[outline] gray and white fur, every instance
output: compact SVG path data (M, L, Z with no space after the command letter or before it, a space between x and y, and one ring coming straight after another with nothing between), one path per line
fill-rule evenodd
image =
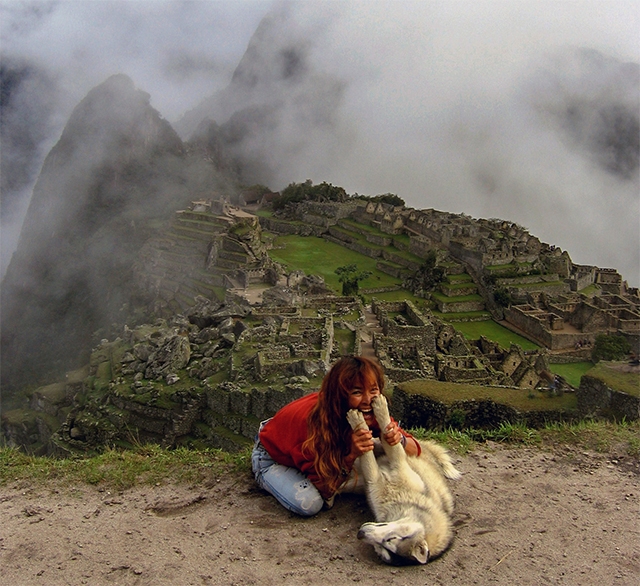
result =
M357 465L363 477L367 499L376 521L362 524L357 537L372 545L378 555L384 562L393 564L408 563L425 563L443 553L449 546L453 538L453 530L451 517L453 510L453 498L445 479L457 479L462 475L453 465L448 452L442 447L432 441L420 441L422 452L420 456L408 456L400 443L390 446L382 436L381 441L385 455L376 459L373 451L367 452L358 458ZM383 430L391 423L386 398L381 395L373 399L372 406L379 428ZM347 414L347 419L354 430L368 427L360 410L351 409Z

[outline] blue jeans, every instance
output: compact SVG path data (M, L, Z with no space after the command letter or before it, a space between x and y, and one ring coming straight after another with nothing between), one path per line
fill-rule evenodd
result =
M320 493L315 486L306 476L296 469L276 463L257 439L252 454L252 469L258 486L273 495L286 509L302 516L312 516L318 513L324 505L324 501Z

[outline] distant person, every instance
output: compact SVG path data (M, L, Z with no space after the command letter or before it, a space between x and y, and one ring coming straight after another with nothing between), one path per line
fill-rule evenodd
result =
M338 360L324 378L320 390L296 400L282 408L274 417L262 423L252 454L252 468L258 485L271 494L288 510L303 516L310 516L319 512L324 505L330 507L336 494L354 489L356 484L352 471L355 460L364 453L374 449L374 438L379 437L381 432L373 414L371 402L384 389L384 374L378 363L364 357L348 356ZM401 443L408 455L420 455L421 447L413 437L398 427L393 419L384 431L386 441L391 445ZM347 421L346 414L349 409L361 410L370 429L353 431Z

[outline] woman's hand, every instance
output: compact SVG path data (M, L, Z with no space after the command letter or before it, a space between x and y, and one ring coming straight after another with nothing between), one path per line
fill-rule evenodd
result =
M354 459L369 451L374 450L374 444L372 432L368 429L359 429L352 432L352 444L350 456Z
M387 443L391 446L398 444L402 439L402 435L396 423L391 422L385 429L384 433L384 437Z

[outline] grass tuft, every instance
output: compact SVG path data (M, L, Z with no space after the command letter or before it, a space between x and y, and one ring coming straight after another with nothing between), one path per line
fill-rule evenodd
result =
M451 428L442 432L429 431L422 428L410 430L417 439L430 439L442 444L461 455L468 453L483 443L494 442L516 446L537 446L545 448L560 445L585 450L591 450L602 453L622 452L633 458L640 458L640 421L630 422L624 421L616 423L605 421L586 420L575 423L550 423L541 429L533 429L520 424L505 423L492 430L469 429L460 431Z
M78 457L60 458L27 455L14 448L0 448L0 486L15 481L39 484L54 480L69 484L80 483L95 485L121 490L137 485L151 485L170 481L181 483L195 483L232 473L250 471L250 448L235 455L216 449L193 450L186 448L166 449L153 445L142 445L129 450L109 449L98 455Z

